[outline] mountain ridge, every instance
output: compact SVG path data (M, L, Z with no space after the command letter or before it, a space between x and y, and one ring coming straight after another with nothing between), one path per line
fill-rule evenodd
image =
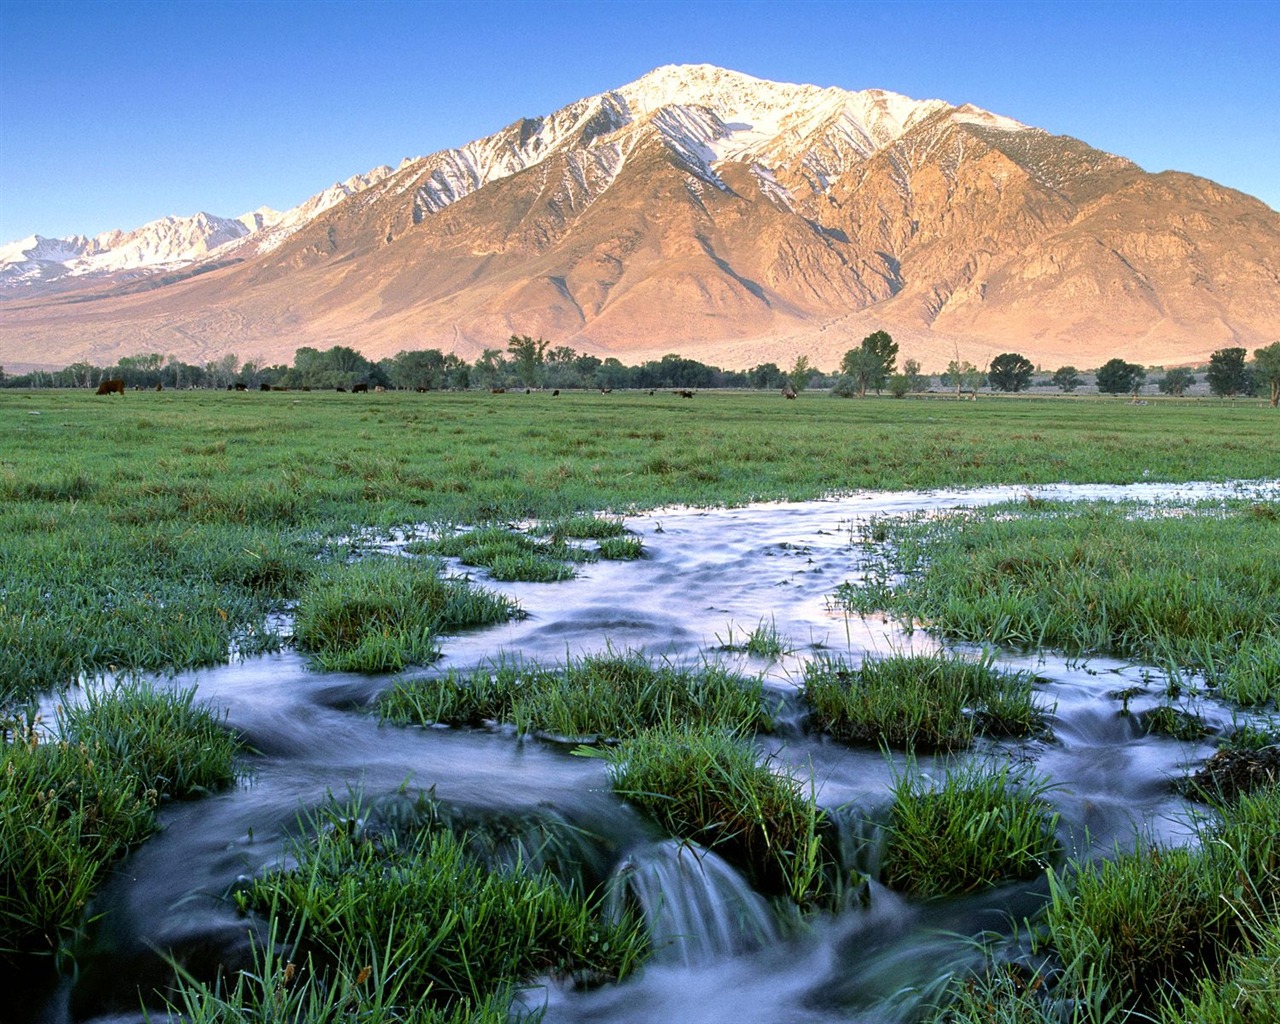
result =
M974 107L888 93L772 83L705 65L674 65L543 116L519 119L483 139L352 177L273 220L268 210L257 225L187 261L151 264L181 279L136 291L144 266L59 278L63 291L40 296L30 282L1 289L0 356L16 365L74 324L95 332L92 344L60 348L61 356L114 353L131 344L167 352L237 352L288 361L295 347L348 343L375 357L414 347L438 347L471 357L514 333L545 335L585 351L639 358L675 351L698 358L788 362L801 353L828 367L869 329L889 328L909 355L935 366L957 357L984 363L1001 350L1024 351L1038 362L1096 365L1117 354L1146 363L1197 360L1223 344L1264 344L1280 322L1280 217L1252 197L1176 171L1151 176L1126 159Z

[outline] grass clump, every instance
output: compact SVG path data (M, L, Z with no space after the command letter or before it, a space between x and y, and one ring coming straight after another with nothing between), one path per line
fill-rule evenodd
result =
M1199 845L1193 848L1139 847L1112 860L1077 866L1070 876L1051 875L1051 900L1046 915L1049 942L1065 963L1091 963L1117 995L1117 1002L1145 1011L1178 1001L1177 993L1205 993L1204 985L1230 985L1233 971L1258 949L1259 936L1267 937L1280 922L1280 787L1266 786L1217 805L1218 817L1199 824Z
M1045 870L1058 849L1055 833L1058 817L1044 798L1049 786L1024 769L1008 766L996 768L978 763L949 770L941 786L936 788L917 771L910 771L897 778L893 787L894 800L882 865L883 881L889 886L923 898L956 895L983 889L1007 880L1032 878Z
M236 742L212 713L192 703L194 691L163 692L139 683L91 694L83 704L60 708L56 739L43 739L34 723L11 723L0 743L0 866L0 955L56 951L79 927L84 909L110 864L156 829L154 807L163 800L190 798L232 783Z
M416 542L409 547L412 552L456 557L465 565L487 568L492 579L505 582L554 582L572 578L577 574L567 560L581 560L585 555L558 540L540 541L522 533L498 525L445 535L432 540Z
M625 531L625 524L620 518L590 515L577 515L555 520L542 526L541 531L560 541L571 539L587 540L585 539L600 540L623 537Z
M844 742L884 745L900 749L947 750L968 747L977 733L1005 736L1027 736L1044 727L1044 716L1032 700L1033 677L1026 673L1007 673L995 669L990 659L972 661L942 652L929 655L894 656L865 660L856 670L839 659L814 659L805 668L803 693L814 726Z
M1163 704L1149 710L1142 718L1142 724L1148 734L1164 735L1178 740L1191 741L1200 739L1208 735L1209 731L1202 717L1193 712L1167 704Z
M760 620L754 628L747 632L739 639L735 639L732 626L729 628L727 637L721 642L720 649L727 651L739 651L775 660L795 649L778 629L774 620L770 618L768 622Z
M469 856L464 840L435 824L433 818L399 823L380 821L355 805L327 807L307 821L308 836L294 844L295 867L266 875L237 897L242 908L268 915L279 932L295 936L291 960L310 963L326 989L383 951L381 970L403 992L425 998L430 1006L447 1013L467 1004L484 1006L512 986L541 974L601 981L625 977L644 955L646 942L641 927L632 920L606 921L600 897L573 891L546 872L492 868Z
M606 560L635 560L643 557L643 543L640 537L611 537L603 539L599 542L598 549L599 557Z
M407 665L429 663L439 654L435 639L440 632L506 620L518 612L514 600L441 575L438 563L391 557L373 557L350 563L333 563L313 575L299 597L294 636L298 645L309 653L318 667L332 671L399 671Z
M670 729L697 726L743 732L766 726L769 720L760 680L742 678L713 663L687 669L647 659L641 652L605 653L570 661L562 667L544 668L535 664L505 663L465 675L451 673L443 678L401 681L379 699L382 718L402 724L480 725L489 720L514 724L520 732L538 732L577 740L622 739L652 728Z
M657 821L668 833L714 850L742 870L757 888L767 893L786 896L803 907L820 903L830 895L832 863L823 841L827 817L794 774L760 762L752 745L726 733L682 731L651 731L635 737L609 753L614 791Z

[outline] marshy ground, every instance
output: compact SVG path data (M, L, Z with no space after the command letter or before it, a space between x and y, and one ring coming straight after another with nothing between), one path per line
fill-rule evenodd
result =
M1224 744L1262 751L1275 743L1277 486L1274 414L1214 404L844 402L826 397L700 396L700 404L624 395L563 396L552 414L532 396L297 396L165 396L105 410L81 395L2 396L0 420L16 440L2 455L3 656L13 726L5 746L5 865L22 864L37 811L80 831L122 820L95 871L73 866L85 906L59 917L31 896L63 869L50 861L38 882L10 868L5 880L6 962L28 1020L138 1019L139 991L162 990L194 1020L219 1020L263 999L320 1021L337 1005L361 1020L503 1020L510 1000L561 1021L920 1020L947 1004L954 1020L1050 1020L1094 998L1099 1021L1131 1009L1200 1021L1182 999L1265 1003L1276 928L1275 796L1265 780L1243 800L1189 799L1180 783ZM135 755L164 732L202 737L209 721L240 746L210 753L224 768L196 781ZM78 734L45 732L101 678L134 671L153 687L97 699ZM217 963L252 967L264 983L208 993ZM1150 893L1176 894L1181 933L1142 911ZM419 887L444 864L464 887L431 895ZM158 709L185 716L194 700L209 716L161 731ZM54 798L38 782L55 752L66 762ZM429 986L398 967L432 955ZM365 877L382 887L376 900L343 888ZM434 901L471 914L396 912ZM1143 921L1131 950L1114 921ZM194 979L181 992L161 949ZM502 949L480 941L498 932L526 937ZM620 560L598 550L617 539L632 541ZM490 529L484 552L458 542ZM282 956L261 963L272 928Z

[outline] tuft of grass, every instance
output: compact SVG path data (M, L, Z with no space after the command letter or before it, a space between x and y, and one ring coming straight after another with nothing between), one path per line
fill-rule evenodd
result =
M554 582L572 578L576 575L568 560L582 560L584 556L579 549L572 549L557 539L547 542L537 540L523 533L500 526L489 526L463 532L458 532L432 540L415 542L408 547L411 552L457 557L463 564L486 568L494 579L499 581Z
M1045 870L1059 849L1055 836L1058 816L1043 798L1050 786L1025 768L972 763L949 770L941 786L935 787L914 768L896 778L893 788L894 801L882 865L885 884L923 898L955 895L980 890L1007 880L1032 878Z
M640 537L624 536L603 538L598 544L598 553L600 558L608 560L635 560L643 557L643 542Z
M649 728L703 727L744 733L769 724L761 680L744 678L712 663L688 669L648 659L641 652L591 654L552 669L526 663L504 663L466 675L451 673L441 678L400 681L378 700L381 717L402 724L480 725L487 721L512 723L522 732L537 732L578 740L627 738Z
M1218 817L1200 822L1198 847L1139 846L1111 860L1077 866L1070 876L1051 875L1051 901L1046 913L1049 940L1065 963L1092 963L1116 994L1117 1002L1146 1012L1170 999L1173 993L1201 992L1202 981L1229 977L1232 959L1251 955L1259 934L1275 928L1280 908L1280 787L1270 785L1217 804Z
M378 555L351 563L331 564L312 576L299 597L294 636L299 647L307 651L319 668L332 671L398 671L410 664L426 664L439 655L435 637L442 632L506 620L519 613L514 600L455 579L442 578L438 563Z
M728 651L740 651L760 657L776 659L795 650L794 646L778 631L775 620L771 617L767 622L761 619L754 628L746 633L740 641L735 641L731 625L727 637L722 641L720 649Z
M227 785L234 779L235 740L215 715L193 703L194 691L163 692L140 683L91 694L84 704L60 709L56 739L42 739L35 722L9 722L0 746L0 906L0 955L57 951L79 928L86 905L111 863L156 829L154 809L162 800L190 798Z
M581 539L603 540L609 538L621 538L625 532L625 524L620 518L591 515L575 515L543 524L539 532L548 533L556 540Z
M646 942L641 925L632 920L606 921L600 895L582 895L545 872L528 871L518 862L512 869L494 869L472 858L462 840L428 819L397 823L380 821L356 803L325 807L306 822L307 835L293 846L294 867L266 875L236 897L242 908L268 915L279 931L296 935L295 962L310 962L323 979L338 979L369 950L389 950L383 971L397 978L401 991L428 994L431 1005L445 1012L467 1003L483 1005L516 984L544 973L583 980L614 980L626 976L645 954Z
M1202 717L1190 711L1165 704L1151 709L1142 717L1142 724L1148 734L1154 733L1185 741L1198 740L1208 735L1209 731Z
M834 867L823 840L827 817L794 773L759 760L753 746L725 733L654 730L629 740L608 753L614 791L657 821L670 834L715 850L746 873L753 884L764 892L788 897L802 907L821 903L829 896Z
M813 725L843 742L883 745L910 750L947 750L967 747L978 732L1003 736L1026 736L1044 728L1044 714L1032 701L1034 677L1027 673L999 672L989 657L976 661L941 652L929 655L895 656L865 660L856 670L840 659L815 659L805 666L803 696L810 709Z

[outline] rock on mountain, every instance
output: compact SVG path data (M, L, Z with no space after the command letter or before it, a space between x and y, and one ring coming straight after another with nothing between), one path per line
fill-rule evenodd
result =
M28 264L69 266L64 275L15 272L0 291L0 362L55 364L156 350L193 361L231 352L287 362L300 345L348 344L375 358L416 347L438 347L472 357L516 332L631 361L675 351L729 367L791 361L801 352L825 368L872 329L888 328L907 355L937 369L956 356L984 364L997 353L1016 349L1042 365L1094 366L1116 355L1147 364L1198 360L1222 345L1266 345L1280 327L1280 216L1255 199L1184 173L1149 174L1128 160L973 107L892 94L774 83L708 66L676 66L541 117L521 119L485 139L349 179L285 214L226 222L205 216L206 242L177 228L115 239L28 240L18 244ZM215 222L236 233L216 244Z

